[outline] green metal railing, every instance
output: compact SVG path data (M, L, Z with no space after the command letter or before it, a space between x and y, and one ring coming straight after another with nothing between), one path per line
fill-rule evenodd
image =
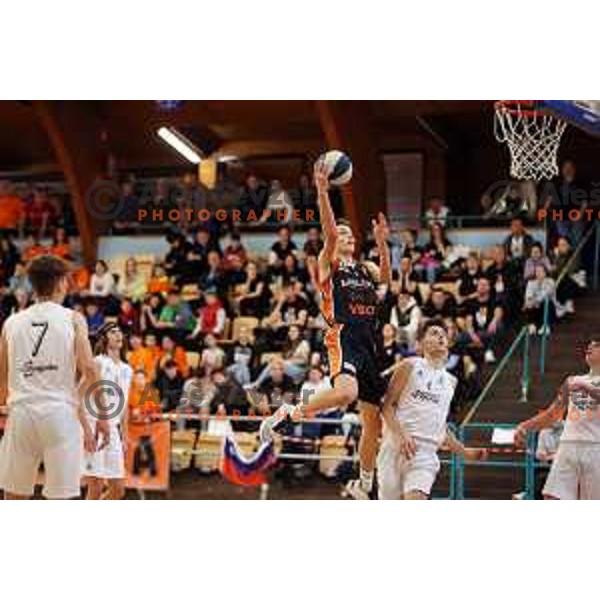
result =
M461 424L463 427L469 424L475 413L486 397L498 378L504 370L508 362L523 343L524 361L524 368L522 378L522 400L526 402L529 388L529 344L527 331L527 327L522 327L509 348L502 358L496 369L487 382L485 386L471 407Z

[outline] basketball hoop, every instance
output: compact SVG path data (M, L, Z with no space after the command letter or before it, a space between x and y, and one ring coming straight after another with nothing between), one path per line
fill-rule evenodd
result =
M550 179L559 173L557 161L558 148L567 123L536 107L535 101L497 101L495 105L494 134L497 141L508 145L511 157L510 175L516 179L523 179L537 181L544 179Z

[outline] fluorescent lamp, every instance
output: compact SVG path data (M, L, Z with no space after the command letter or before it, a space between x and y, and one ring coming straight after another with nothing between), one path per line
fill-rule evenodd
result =
M199 164L201 161L201 157L196 148L181 134L176 129L162 126L157 131L158 136L180 154L193 164Z
M218 162L222 163L233 162L239 161L239 157L235 155L223 155L218 158Z

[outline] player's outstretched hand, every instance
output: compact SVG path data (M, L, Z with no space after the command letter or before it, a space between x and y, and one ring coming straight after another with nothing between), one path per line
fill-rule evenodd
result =
M379 211L377 219L378 220L372 219L372 225L374 238L377 244L381 245L385 244L389 235L389 227L385 215Z
M416 453L416 443L413 437L409 434L405 434L400 437L399 441L400 449L401 454L408 460L412 459Z
M97 420L96 423L95 441L98 452L107 446L110 440L110 433L109 424L107 420Z
M319 160L314 165L314 180L316 188L319 193L323 192L327 192L329 185L329 175L327 171L327 168L324 162Z
M86 422L86 424L83 428L83 434L84 450L89 453L95 453L97 448L96 441L96 436L94 432L90 426Z
M527 434L527 430L523 424L519 424L515 430L514 439L514 443L515 447L520 448L525 447L526 443Z

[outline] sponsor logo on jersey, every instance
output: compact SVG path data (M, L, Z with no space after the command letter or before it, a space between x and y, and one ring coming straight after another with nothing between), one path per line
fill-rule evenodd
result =
M59 366L53 365L37 365L31 360L27 360L23 365L19 367L19 369L24 377L28 378L33 376L37 372L41 373L49 371L57 371Z

